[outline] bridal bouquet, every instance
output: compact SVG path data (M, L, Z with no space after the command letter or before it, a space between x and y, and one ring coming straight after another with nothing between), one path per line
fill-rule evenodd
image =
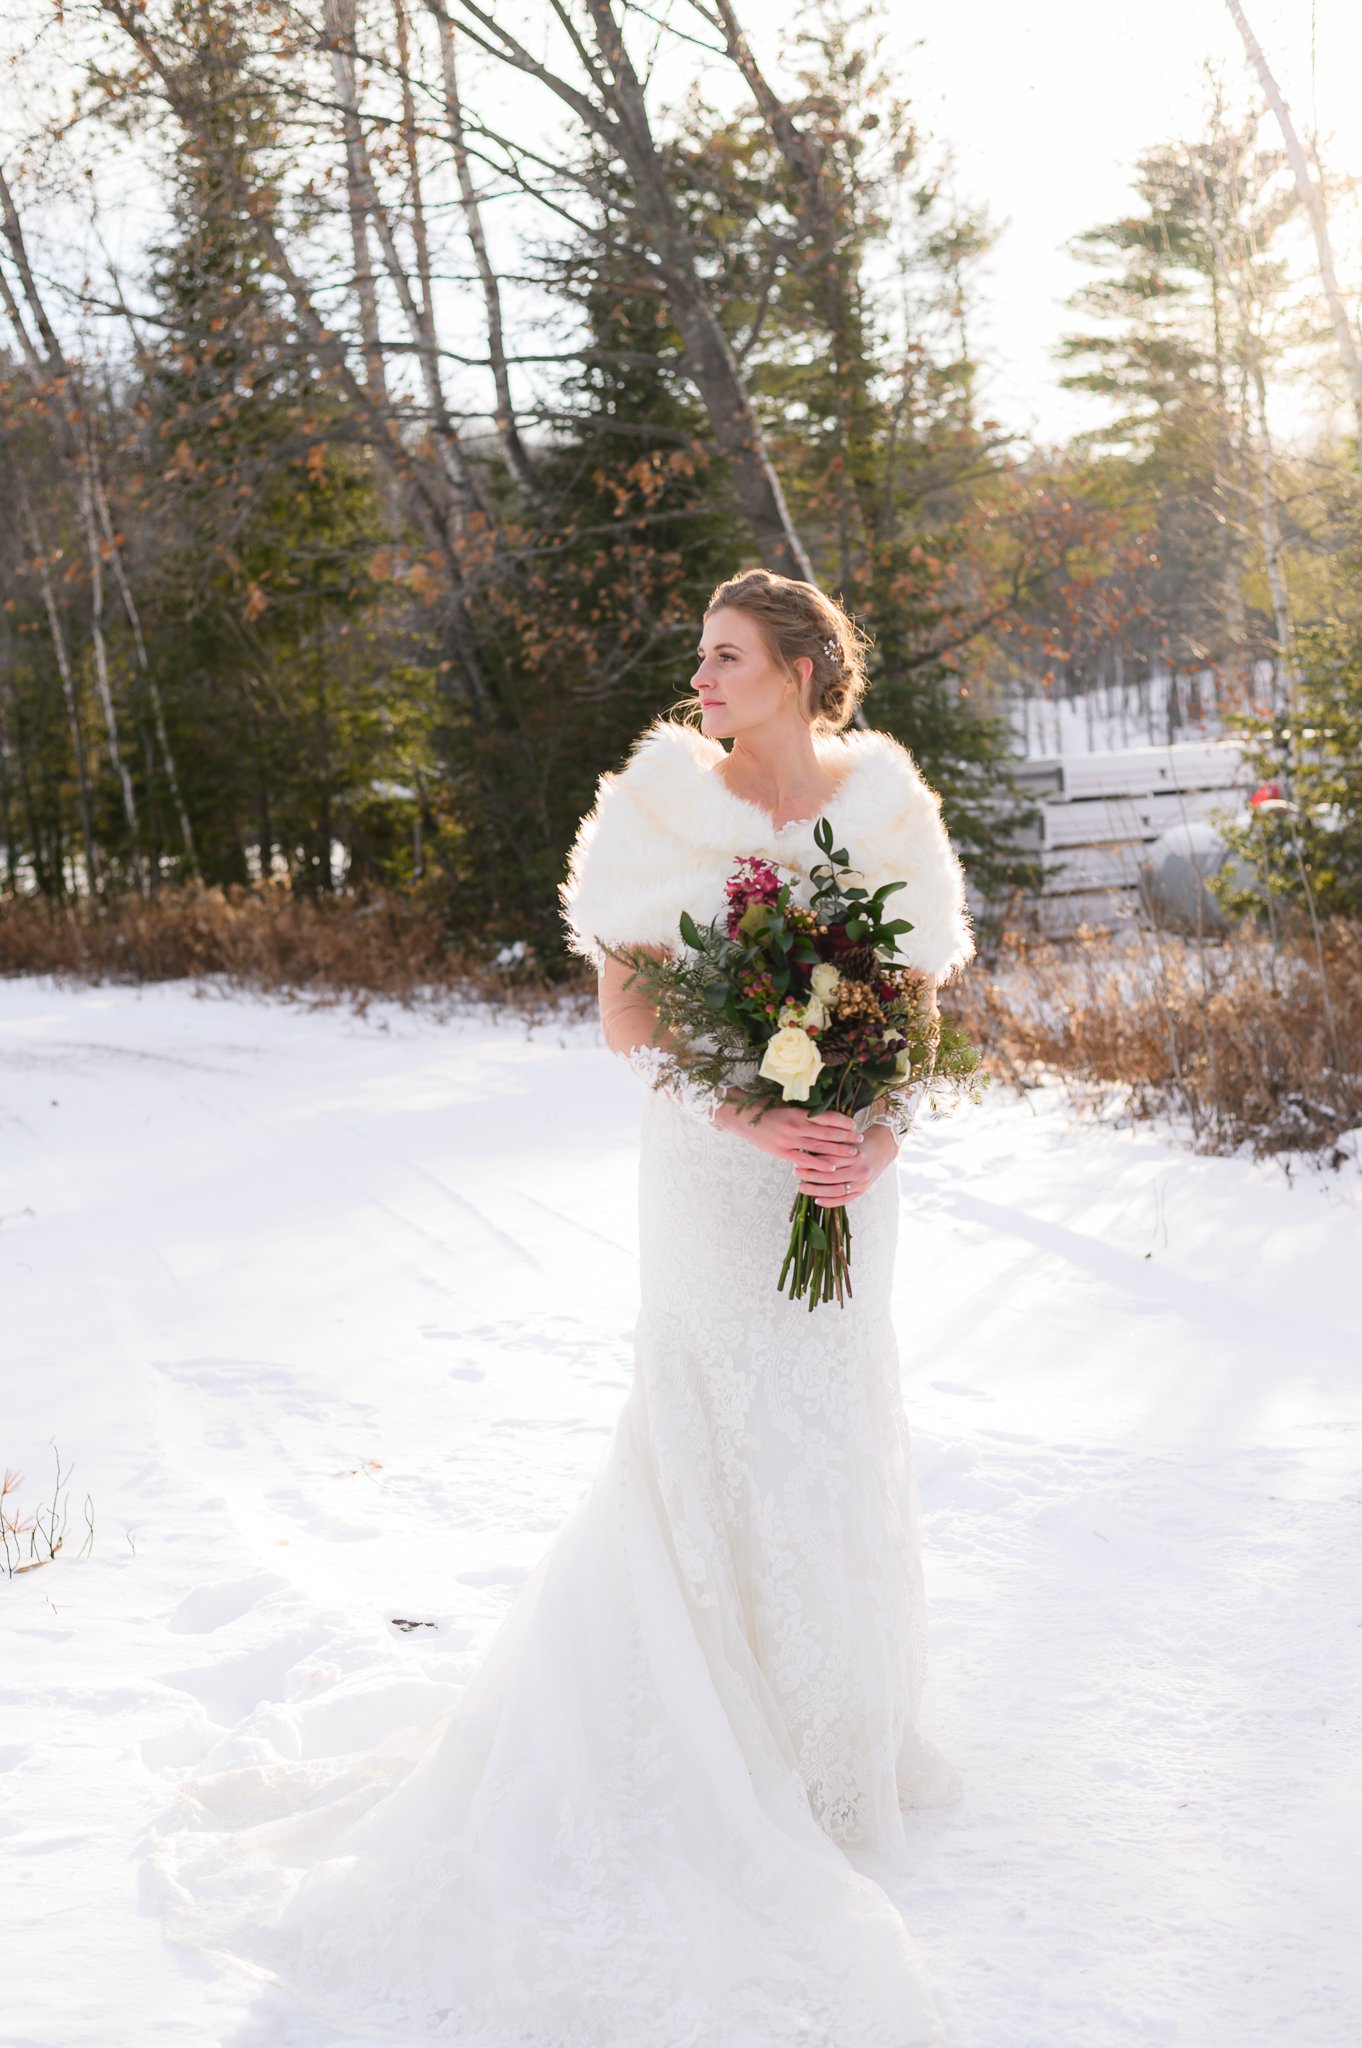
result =
M681 953L660 959L638 948L610 949L632 972L658 1013L657 1037L669 1040L666 1053L650 1048L653 1083L719 1091L758 1106L797 1102L811 1113L833 1109L853 1116L873 1108L904 1130L916 1095L929 1079L967 1087L980 1058L958 1030L937 1017L918 973L896 960L898 938L913 929L909 920L887 916L886 899L906 884L892 880L869 892L821 817L813 835L826 860L811 870L812 896L808 907L792 901L791 886L768 861L744 857L726 885L727 911L702 928L687 912L680 917ZM796 1192L790 1213L791 1235L777 1286L813 1307L849 1295L851 1228L846 1207L822 1207L815 1197Z

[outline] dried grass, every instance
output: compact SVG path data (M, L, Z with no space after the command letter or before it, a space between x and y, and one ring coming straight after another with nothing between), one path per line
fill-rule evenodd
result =
M1250 928L1211 943L1146 930L1113 935L1082 935L1066 943L1012 941L989 968L976 969L947 999L951 1011L981 1046L991 1069L1022 1084L1042 1074L1058 1074L1096 1094L1119 1090L1126 1109L1136 1117L1172 1116L1187 1123L1201 1148L1225 1153L1246 1146L1259 1155L1301 1150L1341 1160L1337 1140L1362 1123L1362 926L1340 921L1275 946Z
M64 1547L70 1516L69 1468L62 1468L60 1454L54 1443L55 1474L50 1498L39 1501L31 1511L24 1511L18 1504L22 1475L7 1466L0 1475L0 1573L11 1580L55 1561ZM87 1534L77 1555L83 1559L92 1553L95 1537L95 1519L92 1499L87 1492L82 1512Z
M1137 1117L1172 1116L1185 1123L1204 1150L1301 1151L1332 1157L1343 1134L1362 1125L1362 925L1338 921L1275 946L1249 927L1207 943L1148 930L1086 936L1061 943L1015 937L946 994L946 1008L983 1050L987 1068L1022 1085L1043 1074L1060 1075L1094 1102L1118 1093L1127 1112ZM0 974L43 973L70 979L138 982L210 977L308 1002L482 1004L533 1021L594 1011L595 978L583 967L551 975L532 959L504 968L451 941L436 903L392 894L308 899L279 888L164 891L154 904L134 898L75 908L22 899L0 905Z
M130 895L107 903L54 906L35 898L0 904L0 974L45 974L82 981L148 982L219 977L247 988L325 1003L345 998L361 1009L370 999L478 1001L533 1017L577 1008L594 998L594 976L551 977L531 958L503 969L451 940L437 903L390 893L311 899L272 885L254 888L164 890L153 903Z

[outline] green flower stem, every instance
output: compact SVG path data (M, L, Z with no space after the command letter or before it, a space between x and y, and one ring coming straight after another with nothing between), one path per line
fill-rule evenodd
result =
M843 1205L823 1210L814 1197L797 1193L792 1204L790 1237L777 1284L779 1291L785 1291L787 1276L791 1282L789 1292L791 1299L807 1299L810 1310L835 1298L841 1306L851 1293L850 1266L851 1225L847 1209Z

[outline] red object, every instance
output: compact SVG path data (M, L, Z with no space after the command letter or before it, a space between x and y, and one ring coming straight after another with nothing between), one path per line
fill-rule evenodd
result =
M1248 801L1252 809L1271 802L1281 802L1282 792L1279 784L1275 782L1264 782L1253 792Z
M740 859L734 872L726 884L726 894L728 902L727 933L730 938L737 937L740 920L750 905L758 902L775 905L780 885L779 875L773 865L756 857L748 856Z

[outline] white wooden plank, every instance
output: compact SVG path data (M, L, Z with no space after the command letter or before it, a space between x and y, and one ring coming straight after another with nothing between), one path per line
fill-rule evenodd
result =
M1237 807L1233 790L1170 791L1143 797L1128 796L1066 804L1046 804L1043 813L1044 845L1055 848L1099 844L1125 840L1151 842L1170 827L1188 821L1202 819Z
M1044 888L1047 895L1078 890L1134 887L1138 885L1139 862L1146 850L1143 841L1107 847L1086 846L1054 852L1047 848L1043 858Z
M1063 793L1067 800L1125 795L1142 795L1177 789L1228 788L1243 776L1241 749L1234 742L1209 742L1162 748L1129 749L1118 753L1063 757Z
M1057 938L1071 936L1081 925L1097 931L1130 924L1139 919L1142 905L1136 891L1132 890L1097 890L1041 897L1037 904L1038 923L1043 934Z

